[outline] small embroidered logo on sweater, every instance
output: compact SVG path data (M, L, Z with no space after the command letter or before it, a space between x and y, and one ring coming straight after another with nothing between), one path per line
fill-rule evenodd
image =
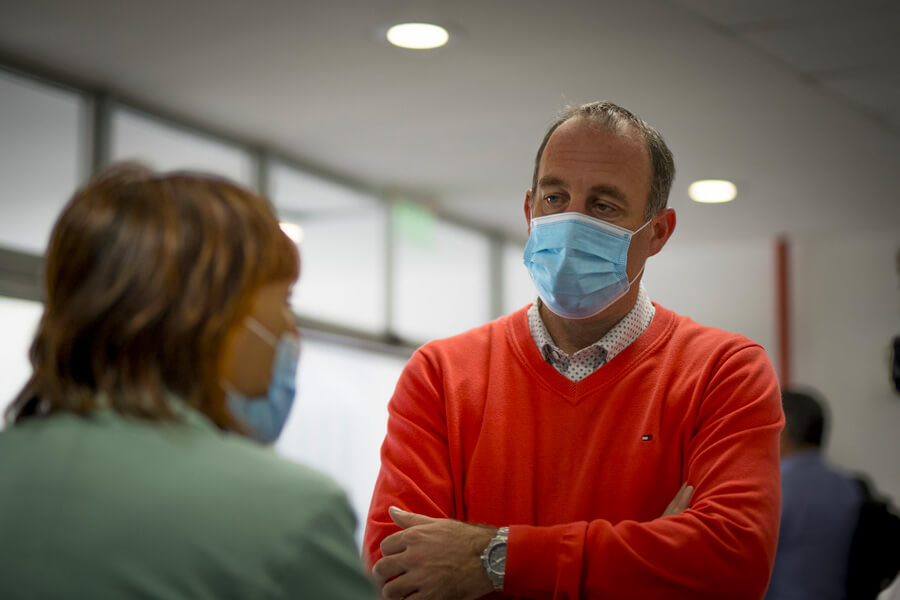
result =
M643 434L640 440L645 442L648 441L652 441L653 438L652 434Z

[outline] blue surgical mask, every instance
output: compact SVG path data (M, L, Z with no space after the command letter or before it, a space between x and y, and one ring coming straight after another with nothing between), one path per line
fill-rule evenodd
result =
M532 219L530 235L524 253L524 262L535 284L540 298L552 312L564 318L581 319L593 316L601 312L627 293L634 280L629 281L626 269L631 238L649 224L649 220L635 232L577 212L567 212Z
M286 422L296 395L296 377L300 350L298 337L287 331L278 338L253 317L247 317L244 324L249 330L275 349L271 377L266 396L254 398L249 398L238 391L230 384L225 383L227 405L232 415L240 419L246 424L254 438L261 442L268 444L274 443L280 434Z

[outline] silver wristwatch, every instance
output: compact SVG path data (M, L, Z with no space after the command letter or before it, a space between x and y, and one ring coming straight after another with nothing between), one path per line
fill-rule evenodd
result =
M496 591L502 591L504 582L506 556L509 531L508 526L499 528L495 537L491 539L481 555L481 561L488 577Z

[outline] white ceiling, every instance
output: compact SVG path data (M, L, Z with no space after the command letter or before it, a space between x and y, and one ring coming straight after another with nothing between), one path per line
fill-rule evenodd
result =
M523 195L530 182L533 156L544 130L562 104L606 99L621 103L660 129L674 151L678 175L670 202L679 212L678 238L702 240L769 238L779 233L824 235L844 231L900 230L900 15L896 2L817 0L593 0L460 0L455 2L382 0L310 2L291 0L29 0L0 0L0 55L46 67L235 136L277 148L319 168L370 187L391 190L429 202L463 219L524 238ZM449 25L453 39L444 49L420 52L392 48L378 36L389 24L414 19ZM695 178L730 178L738 184L739 198L729 205L701 206L687 200L686 188Z

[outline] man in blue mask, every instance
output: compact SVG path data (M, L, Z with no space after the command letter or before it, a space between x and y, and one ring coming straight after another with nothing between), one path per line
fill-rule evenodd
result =
M537 154L532 185L523 202L529 237L523 258L538 291L536 303L467 333L427 344L412 357L392 398L380 473L370 510L364 547L385 598L472 599L491 594L522 598L761 599L772 568L778 528L778 435L783 423L777 379L762 347L743 337L700 325L651 301L640 282L646 260L661 250L674 231L677 218L666 202L674 175L673 159L660 134L624 108L600 102L568 109L547 132Z

